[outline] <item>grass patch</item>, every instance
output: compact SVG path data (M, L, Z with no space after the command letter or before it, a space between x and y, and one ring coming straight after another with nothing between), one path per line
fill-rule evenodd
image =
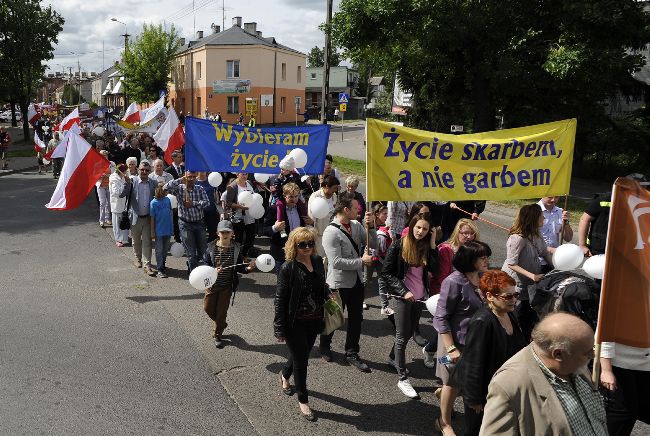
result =
M366 165L365 161L352 159L336 155L333 156L334 161L333 166L343 173L350 175L355 175L360 177L365 178Z
M22 157L36 157L36 154L33 148L24 148L26 149L12 150L8 152L8 156L11 158Z
M578 222L575 220L579 219L585 209L588 205L589 201L569 195L566 209L569 211L570 218L572 222ZM518 209L525 205L539 202L539 197L534 199L505 200L499 201L491 201L495 204L504 206L509 208ZM556 205L564 210L564 197L562 195Z

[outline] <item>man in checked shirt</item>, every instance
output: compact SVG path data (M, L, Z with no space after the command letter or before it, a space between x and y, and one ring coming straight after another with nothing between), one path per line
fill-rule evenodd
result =
M206 249L207 244L206 235L206 230L204 220L204 208L209 205L209 200L203 187L199 185L195 184L196 178L196 172L186 171L184 175L178 179L167 182L163 187L164 191L174 194L177 198L178 205L179 227L181 239L188 261L188 274L197 266Z

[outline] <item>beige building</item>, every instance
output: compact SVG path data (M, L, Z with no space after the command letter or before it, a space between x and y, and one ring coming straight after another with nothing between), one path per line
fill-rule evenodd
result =
M241 17L234 17L232 27L221 32L219 26L213 26L213 32L204 38L203 32L197 32L197 39L181 46L172 67L172 82L170 86L170 103L177 112L204 118L206 112L214 113L221 112L224 122L235 123L241 113L246 114L246 99L255 99L257 104L257 124L292 123L296 120L296 102L301 103L298 112L304 111L306 58L305 54L280 44L272 37L263 37L256 23L246 23L242 26Z

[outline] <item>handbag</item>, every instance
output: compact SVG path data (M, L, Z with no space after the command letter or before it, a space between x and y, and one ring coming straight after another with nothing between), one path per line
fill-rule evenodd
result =
M342 308L342 301L338 292L333 293L334 299L328 299L324 306L324 322L325 326L321 334L328 335L343 325L345 321Z
M129 230L131 227L131 221L129 217L128 211L130 206L131 195L132 189L132 185L131 188L127 197L127 202L125 211L122 212L122 215L119 222L119 229L122 230Z

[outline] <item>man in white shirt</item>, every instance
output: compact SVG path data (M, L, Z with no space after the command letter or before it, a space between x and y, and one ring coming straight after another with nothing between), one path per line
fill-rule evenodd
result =
M568 213L556 205L560 197L556 196L542 197L538 203L542 210L544 218L544 223L540 233L546 244L549 254L552 255L560 244L560 233L564 222L563 237L564 241L569 242L573 239L573 231L568 220ZM543 257L540 257L543 273L549 272L552 268Z

